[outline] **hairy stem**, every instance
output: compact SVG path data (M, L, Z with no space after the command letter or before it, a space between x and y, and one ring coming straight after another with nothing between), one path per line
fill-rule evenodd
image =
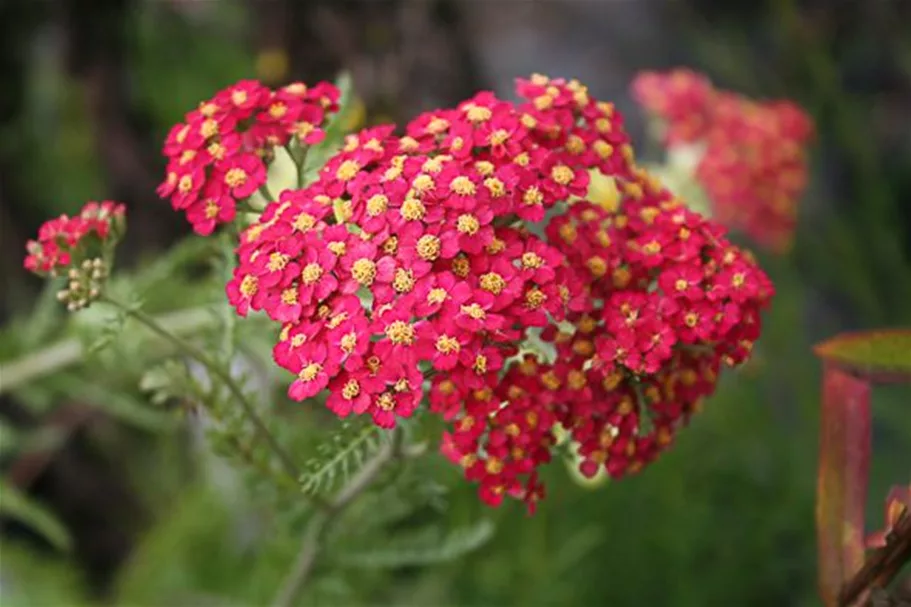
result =
M371 486L386 466L401 455L403 438L400 430L396 430L393 436L393 440L388 443L342 487L326 508L315 513L307 526L298 555L291 569L286 576L273 602L273 607L292 607L311 576L318 555L322 547L323 537L330 527L352 502Z
M0 364L0 395L7 393L19 387L78 363L84 356L83 343L77 338L68 338L14 360ZM154 318L157 323L175 335L192 333L212 324L214 320L208 307L196 307L163 314Z
M101 300L121 310L129 316L160 336L171 342L180 350L204 366L212 376L216 377L226 386L233 397L240 405L246 416L253 426L255 434L266 444L278 459L287 475L296 481L300 476L300 472L290 457L278 443L273 435L267 428L254 407L230 373L201 350L191 343L172 333L158 322L155 318L134 307L126 305L107 296L103 296Z

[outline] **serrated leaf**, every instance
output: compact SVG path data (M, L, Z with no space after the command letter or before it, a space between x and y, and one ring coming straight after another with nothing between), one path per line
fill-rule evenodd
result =
M388 434L373 424L356 428L353 432L350 427L343 427L339 432L320 443L317 447L317 453L304 464L305 471L299 479L302 489L305 493L312 494L330 491L348 479L362 467L369 457L377 452L388 440Z
M483 519L475 524L457 528L447 533L442 533L436 528L426 529L416 533L395 536L384 542L383 547L375 550L360 550L356 553L343 553L336 557L337 562L347 566L363 568L382 569L429 565L453 561L483 546L494 535L494 526L491 521Z
M911 382L911 329L894 329L841 334L817 345L813 350L820 358L849 372L862 375L878 382Z
M836 606L840 587L861 568L864 560L865 514L871 447L871 387L869 382L827 364L823 376L820 448L817 494L816 518L819 561L819 585L824 604Z
M139 389L148 394L151 402L156 405L163 405L170 400L183 398L192 395L196 395L197 387L184 364L175 360L168 360L163 363L151 368L140 378Z
M67 551L71 549L72 541L68 531L46 507L34 500L4 479L0 478L0 512L4 515L22 522L41 535L58 549Z

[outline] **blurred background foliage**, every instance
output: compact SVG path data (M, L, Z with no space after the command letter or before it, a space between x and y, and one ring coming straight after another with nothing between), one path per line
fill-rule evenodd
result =
M216 241L187 241L188 227L153 194L164 165L157 152L169 127L200 100L237 79L257 77L271 84L333 78L342 67L351 70L368 122L405 119L425 109L454 103L485 87L508 97L513 77L539 71L583 80L597 97L616 100L644 152L644 124L625 90L636 71L686 65L705 72L720 86L762 97L788 97L806 106L817 122L813 183L803 205L796 249L786 257L762 259L779 291L754 363L728 378L671 452L640 476L591 490L577 486L558 463L548 473L550 495L533 519L512 505L491 512L457 473L435 457L413 464L369 508L385 522L374 530L340 526L308 604L495 605L814 605L816 580L813 517L820 373L809 344L845 329L911 325L911 4L895 1L768 0L741 4L711 0L560 2L452 0L95 0L1 0L0 8L0 234L3 294L0 304L0 459L3 495L0 594L4 605L263 604L272 594L299 545L300 497L239 490L238 477L199 440L205 425L153 404L156 364L171 354L166 344L95 310L68 319L54 303L52 292L20 270L24 242L47 216L75 210L84 199L121 199L129 205L130 236L121 246L122 267L132 271L115 288L138 296L176 331L191 333L221 349L227 333L276 396L276 415L293 441L297 427L337 433L337 425L312 408L291 407L281 399L282 378L268 369L268 336L256 322L234 324L210 304L220 298L222 273L199 259L218 253ZM892 388L875 394L876 449L870 499L871 525L878 525L885 489L911 476L911 392ZM379 550L365 550L362 536L383 535Z

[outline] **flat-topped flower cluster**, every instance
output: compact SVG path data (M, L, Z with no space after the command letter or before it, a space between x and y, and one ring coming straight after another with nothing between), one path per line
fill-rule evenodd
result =
M790 248L796 226L798 205L808 181L806 145L813 134L813 125L808 115L795 104L786 100L758 101L732 92L716 89L707 77L687 69L677 69L665 73L643 72L633 82L633 94L643 107L664 122L664 143L669 146L701 142L705 149L696 169L695 177L706 192L711 203L713 218L732 229L743 232L762 247L778 252Z
M744 363L761 331L760 311L773 295L772 284L750 255L727 242L724 227L695 213L637 165L622 117L611 104L595 100L582 83L536 75L516 82L517 103L483 92L453 108L423 113L397 132L394 125L374 126L349 136L308 185L279 192L252 223L241 226L236 268L225 292L239 316L260 311L276 323L275 362L290 373L289 397L297 402L320 397L337 416L365 415L381 428L392 428L423 406L449 423L441 450L479 485L482 500L496 506L508 495L533 506L545 494L537 470L552 458L558 433L574 442L583 475L605 471L615 478L641 469L671 443L675 432L714 390L721 367ZM280 145L295 154L320 141L339 102L339 91L330 84L295 84L273 91L255 82L240 82L203 103L172 130L163 149L170 162L161 191L201 235L235 219L237 208L266 185L268 166ZM590 199L590 176L613 180L615 196ZM42 269L48 264L37 257L26 263Z

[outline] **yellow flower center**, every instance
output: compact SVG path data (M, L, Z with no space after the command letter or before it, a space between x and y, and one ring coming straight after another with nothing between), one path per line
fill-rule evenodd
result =
M248 96L246 91L241 90L237 90L231 93L231 98L232 102L236 105L241 105L247 102Z
M600 158L604 159L608 159L613 155L614 149L612 145L603 140L598 139L594 142L592 147L595 152Z
M356 334L352 331L344 335L340 340L339 344L341 349L345 352L350 354L355 348L357 344L357 338Z
M407 293L411 291L415 285L415 281L412 270L404 268L400 268L396 270L392 285L395 291L402 293Z
M464 176L457 176L450 184L450 190L461 196L470 196L476 194L476 188L474 183L468 178Z
M354 379L350 379L344 386L342 390L342 396L347 400L351 400L357 397L360 393L360 387L358 382Z
M287 107L283 102L278 102L270 105L268 112L273 119L279 119L284 116L287 112Z
M546 301L547 297L542 291L536 288L532 288L526 292L525 299L527 306L532 309L537 309Z
M475 359L473 365L473 369L476 373L481 374L486 373L488 361L487 357L482 354L478 354Z
M208 219L215 219L218 215L220 209L217 203L211 200L207 200L205 207L205 217Z
M299 379L305 382L309 382L314 380L322 370L322 365L318 363L313 362L305 366L298 375Z
M656 241L651 241L642 247L643 252L649 255L653 255L659 253L662 248L660 243Z
M445 289L441 288L432 288L428 293L427 298L427 302L433 304L439 304L445 301L447 297L447 293Z
M425 234L417 241L416 249L419 256L426 261L433 261L439 257L441 250L441 245L440 240L436 235Z
M606 260L598 256L590 257L586 262L586 265L595 278L601 278L606 274L608 267Z
M227 185L232 188L239 187L246 183L248 176L244 170L238 167L236 167L229 170L225 175L224 180Z
M477 123L478 122L483 122L488 120L492 117L492 113L489 108L481 106L472 105L466 109L466 117L469 121Z
M394 396L391 393L385 392L377 397L376 402L376 406L381 409L386 411L390 411L394 410L396 404Z
M551 177L558 185L568 185L574 178L574 172L568 167L564 165L555 165L551 171Z
M452 270L455 275L461 278L465 278L470 272L470 263L467 257L460 255L453 259L452 264Z
M202 124L200 128L200 134L205 138L209 138L215 136L219 131L218 122L210 118L205 120Z
M741 287L745 281L745 277L744 273L738 272L733 275L731 282L734 287Z
M458 353L460 350L460 343L454 338L449 336L443 335L436 340L435 346L436 350L442 354Z
M488 176L492 175L495 169L493 163L486 161L475 161L474 168L483 176Z
M480 278L479 282L482 289L491 293L494 295L499 295L506 286L506 282L501 275L495 272L490 272L482 275Z
M361 168L360 164L358 162L349 159L342 162L336 172L336 178L341 181L348 181L352 179L357 175Z
M286 255L276 252L270 253L270 255L267 267L270 272L274 272L279 271L285 268L290 258Z
M258 290L258 280L256 276L250 275L246 275L242 280L239 289L242 295L248 298L256 294Z
M412 186L417 193L422 194L431 190L436 186L433 179L430 175L423 173L416 176L412 182Z
M323 273L323 269L318 263L312 262L305 266L301 273L301 280L305 285L309 285L313 284L319 280Z
M521 263L523 268L528 269L536 269L542 267L545 261L540 256L533 252L524 252L521 258Z
M678 291L683 291L687 289L689 285L689 284L686 280L682 279L679 279L675 281L675 289Z
M355 280L355 281L364 286L368 286L372 284L376 276L376 265L372 260L365 258L361 258L354 262L351 269L352 276Z
M577 135L570 135L565 146L566 150L572 154L576 155L580 154L585 151L585 143L583 139Z
M306 212L302 212L296 216L292 225L294 230L304 232L311 230L316 224L316 218Z
M292 287L286 289L282 291L281 296L281 301L286 305L295 305L298 301L298 292L296 288Z
M523 195L523 203L528 206L539 205L543 204L543 195L537 186L531 186Z
M189 175L183 175L178 182L178 189L180 192L185 194L189 192L193 189L193 178Z
M333 254L337 256L343 256L346 252L346 246L345 242L341 241L335 241L328 243L327 247Z
M486 313L480 305L476 303L473 303L468 305L461 305L460 311L468 316L473 319L477 320L481 320L486 318Z
M373 217L375 217L386 211L388 206L388 199L385 195L377 194L371 197L367 202L366 206L367 214Z
M504 183L499 179L495 177L487 177L483 183L493 197L498 198L504 196L506 193L506 188Z
M403 218L409 221L413 221L423 219L425 212L425 208L422 202L415 198L406 198L403 203L400 209L400 213Z
M397 251L398 245L398 241L396 236L391 236L383 242L382 248L384 252L389 255L395 255Z
M480 228L480 222L473 214L461 214L457 220L457 230L461 233L471 235L476 234Z
M450 124L448 120L441 118L437 117L432 119L426 128L428 133L434 134L438 134L444 131L449 128Z
M386 326L385 333L388 339L393 343L399 345L410 345L414 342L415 332L412 325L403 321L395 321Z
M504 129L498 129L490 133L489 139L491 145L501 145L506 142L509 138L509 132Z

